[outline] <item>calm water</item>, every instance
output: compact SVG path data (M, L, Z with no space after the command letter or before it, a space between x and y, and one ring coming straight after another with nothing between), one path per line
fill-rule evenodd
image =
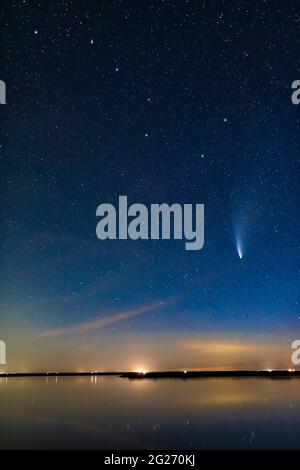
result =
M285 448L300 448L300 379L275 380L265 379L234 379L150 380L131 381L116 377L80 378L52 378L0 379L0 449L18 448L43 449L49 448L60 449L162 449Z

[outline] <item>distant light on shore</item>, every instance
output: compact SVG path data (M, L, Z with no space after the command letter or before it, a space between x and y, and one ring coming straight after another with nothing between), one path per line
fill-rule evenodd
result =
M147 372L144 368L140 368L135 371L136 373L146 375L147 373Z

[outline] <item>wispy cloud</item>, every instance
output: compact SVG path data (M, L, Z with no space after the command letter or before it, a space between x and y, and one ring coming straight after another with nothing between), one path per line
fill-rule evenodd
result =
M106 315L89 321L76 324L70 326L53 329L49 329L42 332L39 337L43 338L54 337L70 334L82 333L96 329L102 328L119 323L125 320L152 312L174 304L178 300L178 296L174 296L167 299L145 304L140 305L135 308L131 309L122 310L117 313Z

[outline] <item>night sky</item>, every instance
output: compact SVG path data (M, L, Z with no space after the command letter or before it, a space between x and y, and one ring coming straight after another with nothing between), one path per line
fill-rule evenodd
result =
M53 370L104 370L290 367L291 341L299 338L299 193L300 107L291 104L291 82L299 78L300 23L299 2L265 1L61 1L4 1L0 13L1 47L0 79L7 84L7 105L1 105L1 283L0 338L7 342L7 366L1 369L10 371ZM183 241L165 240L99 240L96 235L96 207L104 201L117 205L118 195L127 195L130 203L205 203L205 245L201 251L185 251Z

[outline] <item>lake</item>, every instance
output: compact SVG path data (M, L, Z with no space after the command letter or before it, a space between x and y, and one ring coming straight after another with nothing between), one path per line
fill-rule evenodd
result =
M82 449L131 450L146 449L150 450L245 449L300 449L300 380L296 378L289 379L237 378L164 379L156 380L147 379L131 380L122 377L98 377L0 378L0 449Z

